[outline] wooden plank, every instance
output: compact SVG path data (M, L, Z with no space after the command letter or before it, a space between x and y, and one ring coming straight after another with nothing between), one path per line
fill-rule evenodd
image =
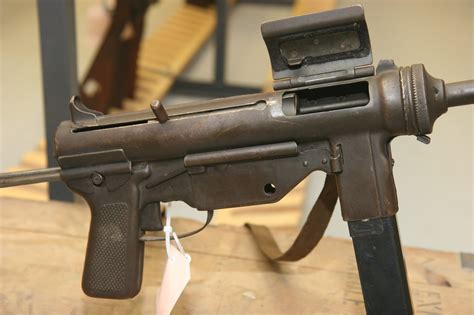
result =
M0 191L0 197L8 197L12 198L32 200L39 201L48 201L47 187L45 183L39 183L41 184L36 184L17 187L2 188Z
M150 79L158 86L157 91L145 95L138 93L140 99L146 99L145 105L151 101L151 97L157 97L162 98L171 85L161 79L169 77L173 80L190 60L189 59L208 38L215 24L215 11L214 7L203 8L194 6L187 3L180 3L173 13L167 16L166 20L162 23L156 32L150 37L142 40L138 58L138 68L142 65L156 70ZM191 54L185 56L188 58L175 58L176 52L179 54L191 50ZM133 93L129 93L129 97L134 97ZM144 81L137 81L137 85ZM158 46L159 53L155 52ZM136 104L145 104L141 101ZM197 46L196 41L200 43ZM205 30L204 34L201 30ZM120 101L122 102L123 96Z
M365 314L364 310L351 241L326 237L309 256L299 262L274 265L268 263L258 250L247 230L241 227L211 225L207 230L193 237L182 240L184 247L192 256L191 269L192 279L176 306L174 314ZM162 243L146 244L144 278L141 293L135 299L121 301L88 298L81 292L80 285L90 214L86 206L53 202L36 202L3 198L0 202L0 242L2 246L0 253L0 283L2 298L0 314L154 314L154 296L159 287L165 260L165 251ZM472 314L474 310L472 299L473 294L474 272L460 268L459 254L412 248L404 248L415 312L419 314ZM285 246L290 243L296 230L279 227L275 234L279 241ZM189 231L201 225L189 220L175 219L173 225L176 231Z
M46 166L47 164L47 160L46 156L45 151L46 150L38 148L25 154L22 159L22 165L27 167L31 169L38 168L42 168Z
M301 15L323 11L331 10L337 7L337 0L317 0L319 1L311 0L294 0L294 6L293 4L292 14L296 16Z
M154 81L146 83L146 89L140 89L143 80L137 80L137 89L139 92L135 94L136 101L132 101L126 100L123 104L124 110L138 110L146 108L151 100L157 98L162 98L171 87L174 80L178 74L182 72L192 57L212 33L216 22L214 8L202 8L186 4L184 4L174 15L167 19L159 29L147 39L143 41L138 60L138 73L146 73L147 81ZM145 94L145 90L150 91Z
M162 73L167 72L169 72L169 66L164 59L160 60L140 59L138 61L138 67L145 69L151 74L154 76L153 80L156 81L166 78L166 76L163 76Z
M159 99L159 95L163 95L161 93L170 88L173 83L173 80L169 78L164 78L160 81L155 83L155 85L151 87L148 91L148 93L144 92L138 93L134 99L129 101L127 99L123 104L123 108L128 111L137 111L142 110L145 108L149 108L150 100Z

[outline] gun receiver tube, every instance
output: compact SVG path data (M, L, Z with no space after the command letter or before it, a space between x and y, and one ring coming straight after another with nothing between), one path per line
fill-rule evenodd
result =
M55 167L53 168L37 169L35 170L21 171L5 173L0 173L0 188L23 185L32 184L43 182L60 181L60 167Z
M166 124L158 123L152 111L101 116L93 126L86 126L68 121L61 123L56 134L56 155L60 157L87 153L120 149L130 161L135 162L180 158L190 154L293 141L300 143L325 139L330 135L340 134L348 130L353 134L367 130L383 130L388 137L406 134L430 134L435 119L445 112L449 106L459 106L465 104L474 103L472 81L450 83L445 85L443 81L429 77L421 64L411 67L402 68L401 74L396 70L372 77L350 80L341 85L326 84L283 91L234 97L218 100L194 103L195 110L174 113L170 110L169 120ZM349 86L363 86L365 89L356 89L356 96L364 93L363 97L356 97L357 101L334 109L325 107L327 96L338 104L338 96L343 96L347 99L353 96L344 94ZM436 86L436 91L447 92L441 97L435 97L432 86ZM289 113L282 104L284 100L294 107ZM317 95L321 91L327 93L316 99L308 98L307 95ZM387 113L379 119L375 119L381 108ZM285 99L285 95L299 95L295 98ZM330 89L335 89L339 93L326 92ZM316 101L321 107L312 106ZM414 77L417 82L410 82ZM416 96L412 95L414 88Z
M461 105L474 104L474 80L466 80L468 81L463 81L451 83L446 84L445 87L446 99L448 107L461 106Z

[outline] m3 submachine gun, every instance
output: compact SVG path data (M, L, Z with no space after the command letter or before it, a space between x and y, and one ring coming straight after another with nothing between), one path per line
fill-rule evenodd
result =
M399 135L415 135L421 142L428 143L435 120L451 107L474 103L474 80L447 84L429 75L422 64L398 68L392 60L382 60L374 70L368 31L362 7L356 6L332 11L268 22L262 25L262 33L271 59L275 92L233 97L181 105L166 108L158 101L152 102L150 110L109 115L90 110L75 96L70 102L71 120L59 124L55 139L55 153L60 167L0 175L0 187L61 179L72 190L86 199L91 208L91 222L82 285L86 295L104 298L131 298L140 291L145 241L158 239L144 232L162 229L159 203L180 200L200 210L208 210L208 224L215 209L276 202L313 171L327 172L325 187L295 242L287 252L282 254L266 227L248 225L262 251L270 258L277 260L297 260L311 251L323 234L338 198L353 241L366 308L369 314L411 314L412 308L395 216L398 209L392 169L391 140Z

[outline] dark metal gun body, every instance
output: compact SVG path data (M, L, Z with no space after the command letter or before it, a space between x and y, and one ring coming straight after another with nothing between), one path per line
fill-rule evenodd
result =
M416 135L430 133L433 121L418 127L410 81L404 82L403 74L409 77L426 75L421 65L411 67L390 69L373 76L358 79L268 93L223 99L168 108L170 120L160 124L152 111L115 115L99 116L76 123L67 120L58 127L56 152L66 180L71 167L76 174L86 156L102 165L101 156L107 157L109 164L124 162L130 163L130 173L135 165L143 168L146 162L149 173L143 185L154 192L143 191L142 203L177 200L182 200L199 209L214 209L278 201L312 171L322 170L328 173L337 173L343 205L343 215L347 221L392 215L398 210L391 169L391 159L388 144L393 137L406 134ZM439 92L436 103L431 104L432 117L419 117L418 119L433 119L446 111L444 83L440 80L434 81ZM267 155L269 150L285 143L294 143L296 150L279 158ZM199 164L195 158L204 152L217 162ZM329 99L333 108L309 107L309 104L325 103ZM273 184L276 188L273 194L265 193L266 184ZM239 148L248 154L232 156L231 151ZM428 92L421 86L418 96ZM86 168L83 176L89 176L90 169ZM166 189L174 182L177 189ZM162 173L172 174L165 178ZM185 161L194 160L192 165ZM218 160L227 155L224 161Z
M56 150L62 178L69 187L86 198L93 208L103 207L94 211L89 243L98 243L93 228L101 218L94 223L94 213L125 213L128 248L138 249L136 253L127 253L127 260L136 262L125 274L141 273L142 244L139 240L141 214L156 210L159 202L181 200L196 208L204 210L277 202L310 173L317 170L336 175L343 216L347 222L394 216L398 209L395 187L392 174L392 160L389 144L394 137L401 135L423 136L431 132L435 120L448 109L447 103L456 104L474 102L471 86L473 82L445 86L444 82L429 76L421 64L398 69L392 62L383 62L377 74L355 79L290 89L275 92L223 99L168 108L169 120L160 123L152 110L137 113L103 116L94 114L85 119L64 122L59 126L56 137ZM93 272L85 270L85 291L94 296L110 296L110 285L103 291L93 291L87 275L93 280L98 276ZM103 262L104 255L91 248L89 257L98 257L98 265L113 265L113 261ZM459 91L459 85L466 87L463 98L450 90ZM138 286L123 295L130 296L138 291Z
M447 84L430 76L421 64L399 68L390 60L382 60L374 71L367 28L361 7L344 9L264 24L262 30L271 58L277 91L174 106L165 109L160 102L154 102L150 110L133 113L106 115L87 109L77 97L71 100L71 120L61 123L57 130L55 141L55 153L61 169L60 176L69 188L83 196L90 205L92 216L82 288L89 296L115 298L130 298L140 290L143 259L143 243L140 239L145 231L159 229L159 202L181 200L200 210L207 210L276 202L313 171L319 170L335 176L344 220L351 222L351 236L358 238L356 252L363 253L379 246L367 246L367 225L371 229L372 220L384 220L383 225L389 233L373 244L392 242L390 252L398 252L399 272L399 293L406 302L405 313L410 313L411 308L401 252L394 216L398 209L395 185L393 180L390 141L399 135L416 135L421 142L428 142L435 120L451 107L474 103L474 80ZM0 177L0 184L6 185L14 180ZM375 286L369 284L363 288L365 294ZM392 299L396 312L400 313L396 299ZM371 264L378 265L380 261L372 259ZM377 251L377 259L385 254ZM362 254L359 261L368 257Z
M351 221L390 217L398 210L389 144L394 137L400 135L417 135L430 133L435 119L450 107L474 102L473 81L446 84L428 76L421 65L403 68L388 67L374 76L267 93L173 106L167 109L169 119L161 124L153 110L105 116L83 108L78 99L71 101L72 120L64 122L58 128L56 138L56 153L61 169L15 173L0 176L0 187L59 179L59 173L70 188L83 196L92 207L92 220L83 286L86 293L93 296L123 298L134 296L140 288L144 244L139 240L145 231L153 228L161 202L180 200L202 210L267 203L278 201L306 176L317 169L336 176L344 220ZM106 225L112 226L122 233L108 241ZM113 252L110 247L115 243L123 249Z

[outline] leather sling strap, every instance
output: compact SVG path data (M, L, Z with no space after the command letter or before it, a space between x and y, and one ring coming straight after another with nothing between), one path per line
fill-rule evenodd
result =
M327 175L323 188L309 215L300 232L291 246L284 254L280 249L272 235L270 230L264 225L257 225L246 223L245 226L249 229L261 251L272 261L296 261L301 259L308 255L318 243L322 237L327 227L336 204L338 197L335 175Z

